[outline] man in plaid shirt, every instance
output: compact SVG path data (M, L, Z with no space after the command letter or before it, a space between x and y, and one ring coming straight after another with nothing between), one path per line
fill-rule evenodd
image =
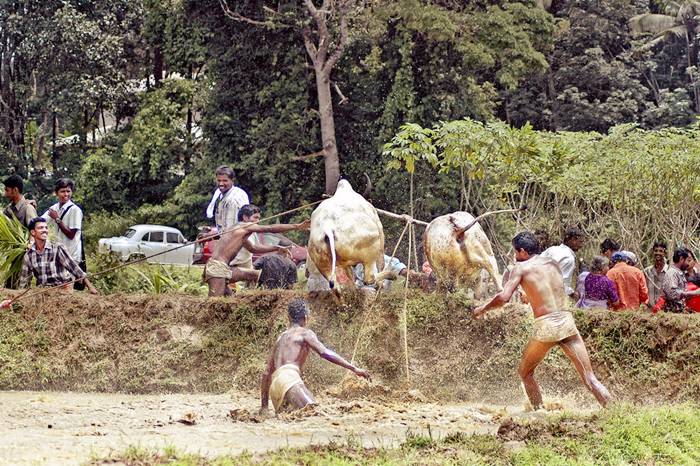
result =
M20 288L27 288L30 284L33 275L36 279L37 287L50 287L64 285L66 289L74 279L82 279L91 294L99 293L76 262L72 259L63 245L51 243L47 240L48 234L48 228L45 219L38 217L33 219L29 224L30 233L34 241L24 257L20 279ZM0 307L9 307L11 300L4 300Z

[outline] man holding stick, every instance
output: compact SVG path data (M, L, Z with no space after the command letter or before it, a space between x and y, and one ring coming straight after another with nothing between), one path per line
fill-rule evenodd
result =
M239 223L221 233L220 238L216 244L212 255L205 267L204 274L204 279L207 283L209 288L209 296L223 296L233 294L227 285L232 277L232 271L229 264L236 256L245 244L249 244L248 237L254 233L282 233L297 230L308 230L311 222L307 220L299 224L260 225L256 223Z
M565 310L567 299L559 267L553 260L539 255L540 249L538 241L531 232L523 232L516 235L512 241L517 263L513 269L502 291L485 304L473 310L474 318L480 318L489 310L507 303L517 288L521 285L529 300L535 319L533 335L526 346L519 369L519 373L522 383L533 409L542 408L542 396L538 385L534 378L534 370L553 346L560 346L568 358L572 361L583 383L604 408L612 398L605 386L600 383L593 372L585 345L577 329L572 314Z
M29 222L30 233L34 241L24 256L22 266L19 287L24 288L29 287L33 275L39 287L59 287L70 290L69 285L74 281L83 281L91 294L99 294L98 290L94 287L78 264L70 255L64 245L57 243L53 243L48 240L48 227L45 219L41 217L36 217ZM9 308L13 301L9 299L0 303L0 308Z

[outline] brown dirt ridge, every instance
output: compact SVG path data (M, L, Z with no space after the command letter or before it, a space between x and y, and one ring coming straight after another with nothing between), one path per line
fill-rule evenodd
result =
M255 390L273 342L286 325L286 305L301 293L290 291L248 291L227 299L209 299L176 294L91 296L82 293L45 295L27 299L0 315L0 390L59 390L134 393L222 393L232 389ZM310 325L324 342L374 373L372 386L317 358L311 357L303 375L312 390L341 399L415 399L431 401L470 401L494 403L524 399L516 372L519 357L528 338L532 317L527 306L511 304L479 321L470 318L471 302L462 294L425 294L416 290L409 293L407 313L410 381L406 381L399 327L404 291L395 291L373 297L347 292L340 303L330 297L311 299L312 315ZM651 402L676 402L700 399L700 315L654 315L638 312L575 311L576 322L587 344L597 374L619 400ZM570 392L584 400L592 399L581 387L573 368L560 351L554 350L536 373L546 397Z

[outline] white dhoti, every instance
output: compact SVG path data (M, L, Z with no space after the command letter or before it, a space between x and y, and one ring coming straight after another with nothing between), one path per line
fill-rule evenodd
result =
M299 384L303 384L303 380L301 378L299 366L290 363L280 367L273 373L270 388L270 398L277 413L283 405L286 393L293 387Z
M532 338L541 342L558 342L574 335L578 334L578 330L576 326L575 321L571 312L565 311L554 311L535 319L533 327L533 333Z

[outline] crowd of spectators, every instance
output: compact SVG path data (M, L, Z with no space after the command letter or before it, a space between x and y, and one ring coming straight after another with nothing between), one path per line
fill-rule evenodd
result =
M660 311L679 313L700 312L700 268L692 251L684 247L677 247L671 256L672 262L668 263L668 244L662 240L654 243L651 253L654 263L642 269L636 254L631 251L622 249L620 243L610 238L605 239L599 246L600 255L593 256L588 265L583 261L577 261L576 254L582 247L585 241L585 234L578 228L573 227L566 230L562 244L546 248L541 255L556 261L561 271L565 290L579 308L601 308L616 311L646 309L655 313Z

